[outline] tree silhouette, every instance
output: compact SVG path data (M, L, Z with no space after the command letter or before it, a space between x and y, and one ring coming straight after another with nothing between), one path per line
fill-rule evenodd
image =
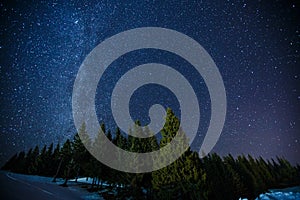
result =
M19 173L49 176L53 176L54 183L57 178L64 178L64 182L61 186L67 186L69 178L86 177L93 177L93 183L89 189L93 191L103 188L102 182L108 183L110 190L114 188L117 192L117 199L180 199L184 200L209 199L237 199L241 197L250 199L254 199L260 194L271 188L279 188L300 185L300 165L292 166L286 159L279 157L269 160L265 160L261 157L256 158L249 155L247 156L241 155L236 158L229 154L223 158L214 153L207 155L202 159L199 158L198 153L194 152L189 148L176 160L171 164L159 170L154 171L150 173L144 173L134 174L122 172L112 169L100 162L89 153L85 146L90 144L94 152L98 154L104 153L104 140L101 139L99 129L99 133L92 141L86 130L85 124L83 124L78 134L75 135L72 141L68 139L63 143L62 147L58 144L53 148L54 144L50 144L48 148L44 145L40 152L39 147L31 148L27 152L23 151L12 156L1 169ZM138 163L134 160L132 160L133 167L143 167L144 164L161 164L167 161L175 153L179 152L181 147L188 143L188 139L183 131L180 127L180 122L171 109L167 109L166 123L161 131L161 139L158 141L155 135L147 138L140 138L131 136L125 137L118 127L112 135L111 130L106 130L105 124L101 124L101 129L109 140L115 145L127 151L142 153L143 152L150 152L166 146L173 140L177 144L168 151L161 153L160 158L154 158L146 163ZM142 128L139 120L129 131L139 135L148 135L152 132L148 127ZM121 157L118 153L111 153L110 157L113 160L120 161Z

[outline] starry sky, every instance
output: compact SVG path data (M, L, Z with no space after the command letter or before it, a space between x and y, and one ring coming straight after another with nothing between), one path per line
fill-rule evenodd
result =
M223 78L227 96L227 114L224 128L221 136L213 151L223 155L230 153L234 155L247 154L269 158L277 156L284 156L294 164L300 162L300 86L299 54L300 48L299 1L262 1L258 0L248 1L192 1L176 2L150 1L144 2L136 1L38 1L6 0L0 2L1 16L0 43L0 161L1 165L16 152L27 149L36 145L64 142L68 138L72 138L76 131L72 116L71 100L74 80L81 64L90 51L105 39L128 29L151 26L172 29L187 35L201 44L214 60ZM201 122L197 136L192 145L193 149L199 149L208 127L210 116L210 103L208 91L202 78L196 75L195 70L187 61L172 53L153 49L143 49L125 54L113 62L100 79L96 97L96 104L98 120L107 124L108 128L114 130L116 126L111 113L110 103L112 90L120 77L129 70L141 64L153 62L168 65L182 73L190 82L200 102ZM180 116L179 104L172 92L160 85L145 85L137 90L131 98L130 111L133 119L140 119L143 125L149 124L148 110L152 104L159 103L166 107L170 107Z

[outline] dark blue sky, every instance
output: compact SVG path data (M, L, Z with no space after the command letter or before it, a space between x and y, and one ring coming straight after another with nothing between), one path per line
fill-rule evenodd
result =
M86 55L103 40L118 33L132 28L152 26L173 29L183 33L194 39L202 45L212 57L220 71L226 88L228 107L226 122L220 139L213 150L222 155L230 153L234 155L249 154L266 157L284 156L294 163L299 162L300 142L300 91L299 54L300 48L299 1L190 1L179 3L164 3L159 1L143 2L124 1L120 2L108 1L103 3L95 1L46 1L34 2L21 1L4 1L0 2L1 16L0 45L0 109L0 144L1 148L0 161L3 162L15 152L32 147L36 144L48 144L64 140L73 136L76 130L73 123L71 103L72 89L77 72ZM100 101L96 102L99 119L107 124L113 130L115 126L110 110L110 97L112 89L120 77L128 70L138 65L150 62L167 64L180 72L190 81L200 101L201 123L199 134L193 145L195 149L199 148L208 125L210 114L210 103L207 89L201 77L196 76L191 66L183 59L171 53L148 49L129 53L116 60L105 73L100 82L102 87L97 90ZM130 107L132 116L146 125L148 108L154 103L160 103L173 108L178 115L180 114L176 98L166 88L150 85L138 89L132 98ZM154 95L150 98L149 91ZM124 66L121 71L119 66Z

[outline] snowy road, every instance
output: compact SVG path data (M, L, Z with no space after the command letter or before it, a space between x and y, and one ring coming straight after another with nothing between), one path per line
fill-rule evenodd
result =
M61 187L55 184L41 182L37 182L26 180L22 180L15 176L5 172L0 172L0 199L7 200L25 200L23 199L40 200L77 200L81 199L80 194L76 191L72 191L68 188Z

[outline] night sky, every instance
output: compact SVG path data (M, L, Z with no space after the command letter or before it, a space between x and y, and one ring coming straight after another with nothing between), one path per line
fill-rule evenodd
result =
M294 164L300 161L300 85L299 54L300 48L299 1L190 1L182 3L164 3L160 1L142 2L121 2L108 1L103 3L95 1L43 1L39 2L7 0L1 3L0 56L0 161L1 165L16 152L38 145L63 142L68 138L72 138L76 132L72 116L71 100L74 81L81 64L90 51L105 39L125 30L141 27L161 27L176 30L189 36L201 44L214 60L223 78L227 96L227 115L222 134L213 151L223 155L230 153L234 155L247 154L269 158L277 156L284 156ZM113 88L123 74L138 65L153 62L165 64L177 70L187 78L195 91L200 102L201 120L198 136L193 143L193 149L199 149L208 127L210 116L210 103L208 91L203 80L186 60L172 53L153 49L143 49L125 54L112 63L102 77L97 88L96 105L99 121L107 124L108 128L114 130L116 126L111 113L110 99ZM145 85L137 90L131 98L130 105L131 116L135 119L140 119L143 125L149 124L148 109L152 104L159 103L174 110L180 116L179 104L174 95L166 88L156 85Z

